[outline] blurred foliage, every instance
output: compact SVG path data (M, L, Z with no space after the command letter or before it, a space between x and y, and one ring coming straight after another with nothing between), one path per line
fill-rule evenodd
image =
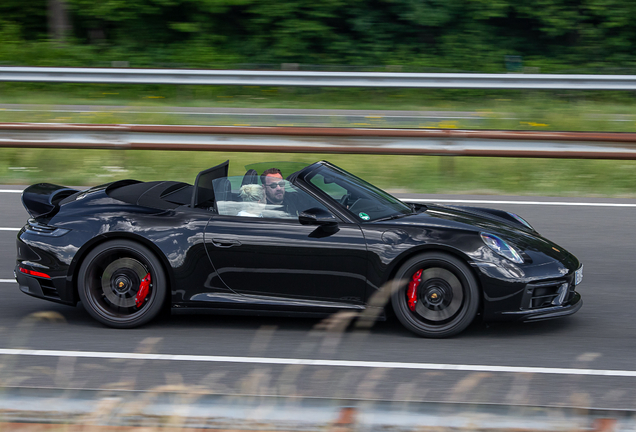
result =
M74 65L97 66L114 61L128 61L130 66L219 67L230 64L294 63L328 65L398 65L406 67L498 72L506 71L505 56L521 56L525 67L538 67L543 72L556 72L576 68L630 68L635 66L632 45L636 37L636 2L629 0L531 0L524 2L509 0L322 0L134 0L112 0L101 2L89 0L67 0L74 32L63 45L47 41L47 3L43 0L22 1L4 0L0 5L0 63L17 65Z

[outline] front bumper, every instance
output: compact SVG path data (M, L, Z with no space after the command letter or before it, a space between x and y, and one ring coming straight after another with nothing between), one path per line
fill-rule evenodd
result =
M576 313L582 306L581 295L576 291L582 279L582 265L577 262L578 268L560 276L553 271L546 271L545 266L536 266L537 271L530 280L522 280L493 278L494 271L498 271L499 267L481 267L481 281L484 292L483 317L484 322L499 321L535 321L563 317Z
M571 315L577 312L583 306L582 298L578 292L574 291L568 302L562 305L528 310L501 312L498 317L499 319L509 321L520 321L525 322L538 321L563 317Z

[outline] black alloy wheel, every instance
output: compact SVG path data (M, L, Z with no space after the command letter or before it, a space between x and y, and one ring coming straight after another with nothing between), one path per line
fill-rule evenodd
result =
M84 307L94 319L108 326L116 328L133 328L147 323L161 311L167 291L167 283L165 273L159 261L148 248L136 242L128 240L112 240L96 246L83 260L78 273L78 293Z
M421 336L433 338L441 338L456 335L465 329L475 318L479 304L479 291L477 281L467 264L455 257L441 252L427 252L409 259L398 271L395 279L401 285L391 295L393 308L400 322L408 329Z

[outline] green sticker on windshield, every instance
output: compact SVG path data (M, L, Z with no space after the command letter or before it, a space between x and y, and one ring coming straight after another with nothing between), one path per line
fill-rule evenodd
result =
M367 214L363 212L360 212L359 215L360 218L364 220L370 220L370 216Z

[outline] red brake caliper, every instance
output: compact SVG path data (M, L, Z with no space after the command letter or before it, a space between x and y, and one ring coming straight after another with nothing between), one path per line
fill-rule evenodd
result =
M142 280L138 291L135 298L135 303L138 308L141 307L149 292L149 286L151 282L151 276L149 272Z
M417 288L421 281L421 276L424 269L420 269L412 276L412 280L409 282L407 294L408 300L408 306L411 311L415 311L417 302Z

